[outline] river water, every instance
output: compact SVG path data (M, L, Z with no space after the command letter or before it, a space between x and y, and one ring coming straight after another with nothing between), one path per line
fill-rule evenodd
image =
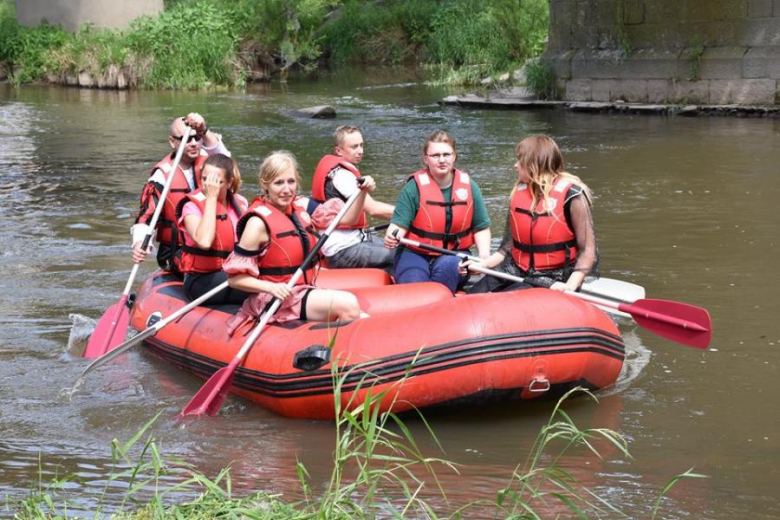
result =
M580 398L566 407L579 426L613 428L629 439L632 460L608 450L603 461L580 451L564 458L566 468L632 518L649 518L655 498L668 479L691 468L709 478L680 481L663 502L659 518L776 518L780 477L780 419L775 409L780 386L780 323L777 300L780 283L776 270L780 238L780 120L589 115L557 111L518 112L440 108L435 101L450 93L403 74L374 74L250 88L242 93L118 92L0 85L0 381L0 497L25 498L31 486L71 473L79 478L62 486L73 511L116 508L126 490L105 485L110 471L112 439L127 440L158 412L163 413L152 429L165 454L183 458L211 476L232 464L235 490L267 490L292 499L301 497L294 466L299 459L310 471L314 491L323 490L331 470L333 423L283 419L245 401L230 398L217 418L181 422L174 417L202 383L138 348L93 374L73 397L67 392L87 363L67 341L89 330L88 322L73 330L72 315L96 318L119 297L130 270L128 231L148 169L166 152L167 123L190 110L204 114L211 128L221 132L244 172L246 195L256 193L256 172L263 157L273 149L293 150L309 178L318 158L329 149L335 124L356 124L363 127L367 150L362 169L378 179L377 199L393 201L406 175L418 167L423 139L434 129L448 129L458 140L460 168L472 173L486 195L496 236L501 236L507 195L514 178L513 145L524 136L545 131L561 143L570 170L583 178L597 194L594 211L603 275L643 285L649 297L683 301L709 309L714 325L712 348L704 352L669 342L625 321L619 325L630 351L630 364L616 387L601 393L599 405ZM485 410L435 414L429 418L445 453L427 438L421 421L409 421L426 455L443 457L459 464L460 476L443 469L439 474L451 502L445 503L430 484L424 491L441 515L470 500L492 500L527 454L538 431L553 408L550 403L518 404ZM336 121L301 119L295 109L329 103L339 112Z

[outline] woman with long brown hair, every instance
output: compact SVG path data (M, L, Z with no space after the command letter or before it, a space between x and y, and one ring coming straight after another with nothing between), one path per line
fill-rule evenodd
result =
M499 250L479 264L492 269L500 264L506 272L524 277L544 277L560 282L551 287L556 290L577 290L588 273L595 273L597 264L597 247L590 208L592 197L589 189L580 178L565 171L565 164L559 148L553 139L545 135L535 135L522 140L515 147L517 179L511 195L506 231ZM471 288L470 292L486 292L531 287L526 284L508 282L486 276Z

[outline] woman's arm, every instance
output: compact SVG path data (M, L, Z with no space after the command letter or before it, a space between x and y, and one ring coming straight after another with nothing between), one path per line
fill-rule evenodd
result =
M473 233L474 239L477 249L479 257L484 260L490 257L491 232L489 227Z
M575 291L580 287L585 277L593 268L596 262L597 252L596 242L590 206L582 194L572 199L570 203L570 210L573 229L576 238L578 251L576 262L572 273L561 290Z
M390 224L386 232L384 243L385 247L392 249L399 245L399 238L404 238L414 219L419 207L419 192L415 182L409 180L404 186L398 196ZM393 236L397 230L397 237Z
M196 245L200 249L207 250L211 248L216 234L216 215L218 203L218 198L221 182L218 174L212 171L203 182L202 192L206 198L204 211L201 216L193 214L185 216L184 221L184 225L185 229Z
M506 224L504 234L501 242L497 251L490 255L482 261L481 265L490 268L494 268L503 262L506 257L511 255L512 244L512 240L510 222L510 213L507 212Z

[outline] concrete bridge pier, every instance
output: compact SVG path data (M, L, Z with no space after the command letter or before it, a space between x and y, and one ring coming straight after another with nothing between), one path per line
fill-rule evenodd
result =
M163 11L163 0L127 0L123 1L109 0L16 0L17 16L20 24L27 26L37 26L45 20L52 25L60 25L64 29L71 32L76 32L85 24L89 23L98 28L109 28L122 29L126 28L130 21L143 15L155 15Z
M734 104L780 104L780 0L550 0L550 29L548 47L543 58L555 72L564 99L574 101L619 101L649 103Z

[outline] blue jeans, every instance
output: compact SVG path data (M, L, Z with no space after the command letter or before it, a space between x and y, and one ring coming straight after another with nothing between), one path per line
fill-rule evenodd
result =
M447 255L435 256L421 254L404 247L396 256L394 267L395 282L398 284L431 281L442 283L454 293L468 279L468 275L462 277L458 272L458 266L461 261L459 257Z

